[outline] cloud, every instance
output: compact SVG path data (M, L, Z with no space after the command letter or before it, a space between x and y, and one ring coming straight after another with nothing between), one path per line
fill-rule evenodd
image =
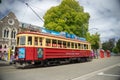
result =
M108 39L112 38L116 38L116 39L120 38L119 33L120 35L120 1L118 0L78 0L81 6L82 5L84 7L84 11L90 13L89 27L90 29L94 28L98 28L98 30L93 30L89 32L93 33L98 32L100 34L101 40L102 41L108 40ZM43 26L43 23L35 14L29 7L24 4L27 3L28 3L35 11L40 17L43 17L46 11L51 8L51 7L56 6L60 4L61 0L2 0L2 4L0 4L0 18L1 18L6 15L11 11L14 12L19 21L22 22L28 23L39 26Z
M100 36L102 41L105 41L111 38L117 38L119 37L120 39L119 33L120 35L120 13L119 15L120 11L120 1L118 0L98 0L100 1L96 0L79 0L79 2L80 2L82 6L84 6L86 12L89 12L91 17L89 23L89 27L92 28L98 28L98 34L99 32L101 36ZM95 32L97 31L92 31Z
M45 0L8 0L10 1L6 0L3 0L1 5L0 6L0 13L1 13L0 17L3 16L7 15L5 14L11 11L14 12L20 22L30 23L31 24L39 26L43 26L44 23L40 20L32 10L33 9L38 15L42 18L46 11L53 6L55 6L59 4L60 2L60 0L51 0L53 1ZM29 7L24 3L28 3L30 7ZM30 9L31 6L32 9Z

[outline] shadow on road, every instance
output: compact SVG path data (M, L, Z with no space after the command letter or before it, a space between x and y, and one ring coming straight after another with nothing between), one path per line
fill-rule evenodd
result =
M75 64L80 64L85 63L87 62L78 62L80 63L75 62L77 63L68 63L56 64L52 64L41 66L43 65L30 65L23 67L15 67L18 69L29 69L42 68L54 67L58 66L62 66Z

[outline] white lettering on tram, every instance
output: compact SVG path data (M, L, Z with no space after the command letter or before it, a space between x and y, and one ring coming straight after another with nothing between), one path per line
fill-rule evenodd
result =
M66 55L80 55L82 53L66 53Z

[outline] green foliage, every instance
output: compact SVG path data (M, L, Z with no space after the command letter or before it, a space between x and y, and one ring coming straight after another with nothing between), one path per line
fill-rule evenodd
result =
M119 39L116 44L116 46L118 50L119 54L120 52L120 39Z
M59 5L55 7L50 8L46 13L44 16L44 21L45 19L44 26L48 29L53 30L61 32L62 31L67 32L71 34L74 34L80 37L85 37L91 44L93 49L98 49L99 47L99 43L100 39L99 36L101 36L97 33L93 35L90 35L90 33L88 33L88 25L90 16L89 13L84 12L84 11L83 7L79 5L79 3L75 0L63 0L60 5Z
M99 49L99 47L100 35L97 33L96 33L92 35L89 34L91 33L87 33L86 37L87 41L89 41L91 44L92 49Z
M113 52L117 54L119 51L117 47L115 47L112 49L112 53Z
M102 47L104 50L108 50L112 51L112 49L113 49L115 45L114 46L115 40L113 39L108 39L110 40L105 42L102 44Z
M53 30L61 32L62 31L77 35L77 36L81 37L85 37L88 30L88 25L89 19L90 17L88 13L85 13L83 7L79 5L79 3L75 0L63 0L60 5L59 5L55 7L50 8L46 13L44 16L44 21L45 19L44 26L48 29Z

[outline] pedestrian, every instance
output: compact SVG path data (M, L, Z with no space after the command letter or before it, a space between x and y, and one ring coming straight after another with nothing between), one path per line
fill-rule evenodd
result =
M91 54L92 59L96 58L95 57L95 54L94 53L92 49Z
M14 54L11 54L10 57L10 66L13 62L14 58Z

